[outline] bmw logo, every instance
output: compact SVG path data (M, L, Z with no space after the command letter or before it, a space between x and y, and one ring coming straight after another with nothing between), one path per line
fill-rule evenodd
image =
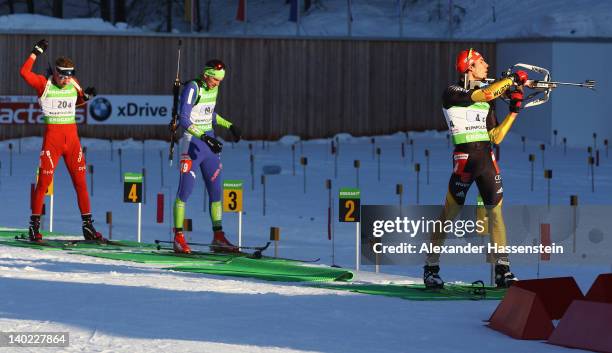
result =
M89 105L89 113L95 120L99 121L103 121L107 120L110 116L112 111L112 106L109 100L103 97L96 97Z

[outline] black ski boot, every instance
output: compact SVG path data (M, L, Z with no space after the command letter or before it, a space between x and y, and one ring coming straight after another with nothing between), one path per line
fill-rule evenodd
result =
M509 261L505 260L498 260L495 266L495 283L498 288L509 288L513 284L519 280L510 270Z
M43 238L42 234L40 232L40 215L31 215L30 221L29 232L29 240L33 242L42 242Z
M93 222L91 214L83 214L82 217L82 227L83 235L86 240L93 241L101 242L103 243L107 241L101 234L102 233L97 232L93 225Z
M423 280L426 288L435 289L440 289L444 287L444 283L439 274L440 269L439 265L432 266L430 265L424 265L424 271Z

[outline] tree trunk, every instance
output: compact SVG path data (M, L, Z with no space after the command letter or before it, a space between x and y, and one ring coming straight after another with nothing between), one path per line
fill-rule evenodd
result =
M100 10L100 15L103 21L108 22L112 21L111 20L110 0L100 0L100 6L99 4Z
M172 30L172 0L166 0L166 32L171 32Z
M63 18L63 0L53 0L53 7L52 14L53 12L53 17L59 18Z
M125 0L115 0L114 15L114 22L122 22L126 23L127 22L126 15L126 5Z

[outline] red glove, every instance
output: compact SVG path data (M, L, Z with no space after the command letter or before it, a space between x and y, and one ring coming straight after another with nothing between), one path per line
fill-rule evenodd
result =
M509 93L510 101L509 108L510 112L514 113L518 113L520 111L522 104L524 96L522 91L518 90L515 90Z
M514 81L516 84L520 86L525 84L528 79L528 73L522 70L518 70L510 76Z

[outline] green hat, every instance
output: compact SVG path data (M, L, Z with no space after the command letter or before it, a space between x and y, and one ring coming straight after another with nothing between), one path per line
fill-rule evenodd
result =
M203 73L203 75L209 76L220 80L224 78L225 74L225 65L222 61L218 60L214 59L216 60L211 60L206 63Z

